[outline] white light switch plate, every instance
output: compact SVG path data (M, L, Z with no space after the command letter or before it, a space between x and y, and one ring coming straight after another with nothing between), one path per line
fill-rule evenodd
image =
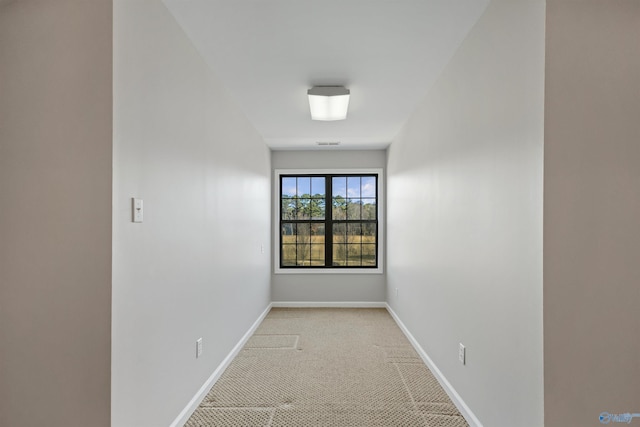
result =
M143 221L143 200L141 199L136 198L132 198L132 222L138 223L142 223Z
M202 356L203 348L203 342L202 338L199 338L196 342L196 358L198 358Z

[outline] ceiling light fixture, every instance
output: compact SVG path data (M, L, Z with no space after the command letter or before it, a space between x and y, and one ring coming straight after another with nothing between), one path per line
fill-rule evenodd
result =
M337 120L342 120L346 119L349 100L350 91L342 86L315 86L308 90L308 95L312 120L332 121Z

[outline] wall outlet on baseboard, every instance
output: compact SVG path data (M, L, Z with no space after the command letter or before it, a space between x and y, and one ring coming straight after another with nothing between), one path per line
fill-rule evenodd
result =
M465 346L461 343L459 343L458 356L459 361L464 365L466 364L466 350Z
M202 338L198 338L196 342L196 358L198 358L202 356L203 348L203 340Z

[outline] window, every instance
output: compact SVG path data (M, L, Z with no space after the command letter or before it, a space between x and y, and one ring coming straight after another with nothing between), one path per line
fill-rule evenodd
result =
M279 269L354 269L377 269L379 265L379 173L335 173L327 174L277 173L279 208Z

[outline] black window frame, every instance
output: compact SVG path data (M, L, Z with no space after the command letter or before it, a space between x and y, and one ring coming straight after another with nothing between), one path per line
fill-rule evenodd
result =
M303 173L278 173L278 217L278 234L279 268L283 270L324 270L328 269L343 270L377 270L381 268L380 257L380 177L378 172L320 173ZM371 177L375 179L375 219L333 219L333 179L337 177ZM283 182L285 178L314 178L321 177L325 179L325 219L283 219L282 205L283 201ZM284 265L282 232L284 224L302 224L324 224L324 244L325 248L324 255L325 265ZM361 265L334 265L333 254L333 224L350 224L375 224L375 263L371 265L362 265L362 246L360 252ZM348 195L344 198L349 199Z

